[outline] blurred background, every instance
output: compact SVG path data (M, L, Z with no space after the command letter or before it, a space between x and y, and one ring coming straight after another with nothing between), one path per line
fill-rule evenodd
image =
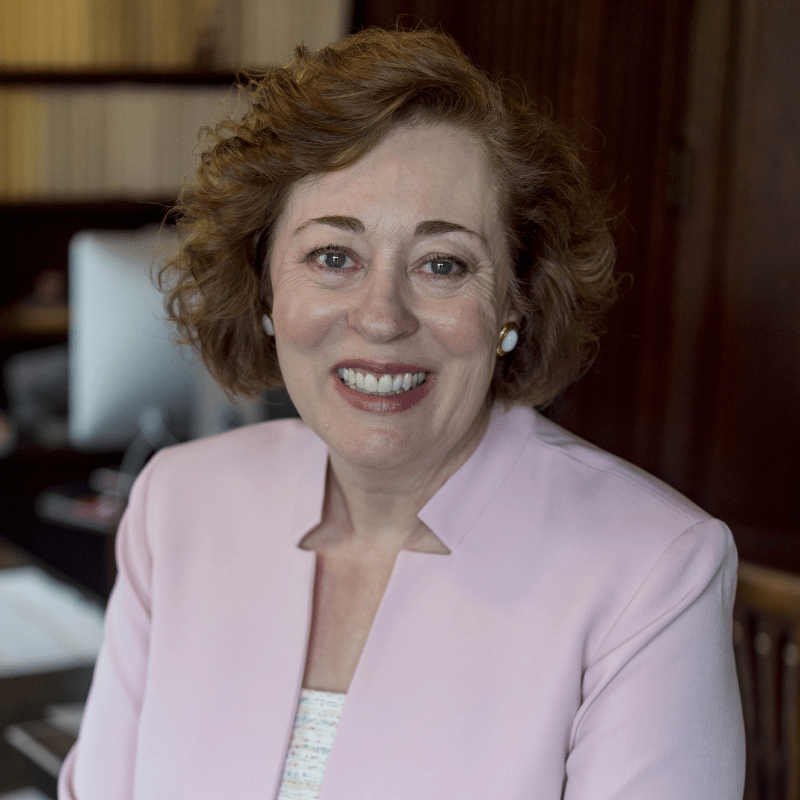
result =
M95 306L79 294L73 273L87 251L106 253L109 262L147 238L132 232L161 221L193 161L198 127L236 106L235 73L285 61L298 41L315 48L363 26L442 26L483 69L524 85L531 96L550 100L554 113L584 144L596 188L607 194L618 221L619 271L627 276L593 368L546 412L564 426L664 479L731 526L743 561L800 575L800 114L800 0L100 0L3 0L0 4L0 354L0 531L7 567L32 565L101 605L113 579L113 529L126 481L117 472L124 457L130 474L162 443L291 412L276 396L269 403L232 405L191 363L186 368L190 422L140 413L130 434L74 440L69 435L71 420L84 410L69 385L87 372L70 362L79 340L108 338ZM795 629L782 624L770 632L779 660L761 668L757 652L742 683L780 696L780 705L759 733L760 773L748 772L748 797L800 798L800 722ZM40 714L43 699L79 699L88 679L85 667L77 666L68 680L53 678L27 706L18 699L30 690L0 677L0 724ZM19 788L28 779L21 759L4 771L0 750L0 790ZM82 358L124 361L139 344L116 340L112 356L81 350ZM131 232L131 240L96 235L92 245L72 236L86 230ZM140 273L152 262L152 241L136 259ZM769 652L749 616L741 629ZM800 616L800 593L785 613ZM767 708L760 699L748 713L755 716ZM0 669L4 619L0 613Z

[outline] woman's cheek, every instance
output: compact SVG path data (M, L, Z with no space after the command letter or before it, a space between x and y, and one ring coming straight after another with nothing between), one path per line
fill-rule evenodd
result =
M288 299L284 302L276 302L274 313L274 320L277 334L295 346L300 348L316 346L332 333L342 315L342 309L335 303L330 303L330 297L322 298L313 293L288 290L284 296Z
M431 329L437 332L437 337L452 356L463 356L476 355L485 348L490 348L494 337L495 317L494 310L490 304L465 303L458 308L442 309L430 317Z

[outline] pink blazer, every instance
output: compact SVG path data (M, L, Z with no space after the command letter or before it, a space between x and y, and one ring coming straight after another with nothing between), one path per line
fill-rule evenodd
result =
M401 552L351 684L325 777L320 800L741 800L745 741L731 642L731 613L736 574L735 546L727 528L654 478L576 438L528 408L495 409L486 436L470 458L418 514L452 552L448 555ZM78 743L66 761L59 784L60 800L212 800L275 797L301 685L310 618L316 555L296 546L321 517L327 458L326 445L299 421L285 419L166 449L153 459L137 481L117 541L119 576L107 611L106 634Z

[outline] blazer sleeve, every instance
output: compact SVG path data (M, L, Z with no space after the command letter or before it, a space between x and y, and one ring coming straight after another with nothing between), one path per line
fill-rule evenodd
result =
M119 525L115 546L118 573L106 610L103 644L97 661L78 740L66 758L58 780L58 800L128 800L133 797L136 750L139 721L145 689L151 622L151 556L146 533L148 487L157 457L152 459L134 485L128 506Z
M587 664L582 680L582 702L573 724L566 767L565 800L742 800L744 781L744 734L741 705L732 647L732 611L736 580L736 551L729 530L715 519L695 524L672 542L652 567Z

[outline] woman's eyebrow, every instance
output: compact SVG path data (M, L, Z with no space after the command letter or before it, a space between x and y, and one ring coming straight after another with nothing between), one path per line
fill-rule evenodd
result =
M480 234L456 223L440 220L431 220L419 223L415 230L415 237L422 237L433 236L445 233L457 232L461 232L469 234L478 238L486 244L485 238Z
M428 220L420 223L415 227L414 237L428 237L446 233L459 232L466 233L476 237L485 243L485 239L482 235L456 223L440 220ZM324 216L306 221L295 230L294 236L313 224L319 224L354 233L365 233L365 226L358 218L343 216Z
M365 227L363 223L356 218L344 216L322 216L324 217L314 218L307 221L301 225L295 230L294 235L296 235L314 223L328 226L354 233L364 233Z

